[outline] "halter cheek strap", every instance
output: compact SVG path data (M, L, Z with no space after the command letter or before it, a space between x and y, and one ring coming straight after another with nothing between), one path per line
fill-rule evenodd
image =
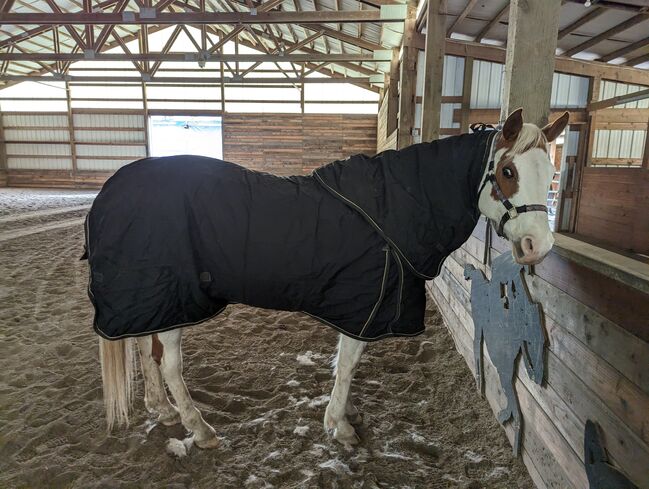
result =
M483 181L478 194L479 198L487 182L490 182L498 200L504 205L505 211L500 220L496 229L497 234L502 237L507 238L504 234L504 227L507 222L516 218L521 214L526 212L537 211L548 213L548 209L546 205L538 204L526 204L519 206L514 206L502 191L495 176L495 164L493 156L488 163L488 170Z

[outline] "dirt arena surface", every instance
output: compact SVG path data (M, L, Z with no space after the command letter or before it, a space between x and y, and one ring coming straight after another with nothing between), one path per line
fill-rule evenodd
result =
M393 339L371 344L363 356L351 390L364 421L358 428L362 443L352 452L330 440L323 431L322 418L333 382L330 366L338 334L305 315L231 306L217 319L186 329L183 341L186 381L194 400L221 437L221 447L207 452L192 446L187 456L178 460L164 450L168 440L188 437L182 427L156 425L144 409L140 378L131 427L105 435L97 341L91 327L93 311L86 294L87 263L79 261L83 244L83 226L77 224L1 241L7 229L0 219L0 339L0 488L443 488L490 489L534 487L521 461L512 457L511 448L485 400L478 395L471 373L458 353L434 305L429 303L426 334L414 339ZM89 204L94 194L86 192L26 191L0 189L0 217L24 212ZM31 227L71 215L49 215L22 222Z

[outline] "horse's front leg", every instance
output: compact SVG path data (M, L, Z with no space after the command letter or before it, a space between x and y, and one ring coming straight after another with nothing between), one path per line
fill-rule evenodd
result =
M160 342L160 370L177 404L183 426L194 433L194 443L201 448L215 448L218 444L215 430L205 422L200 412L194 405L182 376L181 330L177 329L156 335Z
M349 392L354 372L360 360L361 355L365 347L365 343L345 336L341 334L334 369L335 381L330 401L326 409L324 420L325 430L333 435L334 439L346 446L357 444L359 440L354 428L349 422L347 415L357 414L350 401Z

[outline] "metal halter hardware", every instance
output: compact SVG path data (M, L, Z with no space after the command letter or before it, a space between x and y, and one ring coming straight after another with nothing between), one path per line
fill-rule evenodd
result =
M487 182L490 182L499 200L505 206L505 211L500 220L496 229L498 235L506 239L508 238L504 235L504 227L507 222L516 218L521 214L526 212L537 211L548 213L548 209L546 205L538 204L526 204L519 206L514 206L504 194L496 180L495 173L495 162L493 156L488 163L488 170L478 193L478 200Z

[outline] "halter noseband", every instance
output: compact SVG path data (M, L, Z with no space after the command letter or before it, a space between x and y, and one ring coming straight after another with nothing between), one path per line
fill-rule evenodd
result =
M514 206L502 191L495 176L495 164L494 160L495 156L495 141L499 134L496 134L491 141L494 145L494 149L491 154L487 172L478 193L478 200L488 181L491 183L498 199L504 206L506 210L502 216L496 229L498 235L506 239L508 238L504 235L504 227L507 222L516 218L521 214L526 212L537 211L548 213L548 209L546 205L538 204L526 204L519 206Z

